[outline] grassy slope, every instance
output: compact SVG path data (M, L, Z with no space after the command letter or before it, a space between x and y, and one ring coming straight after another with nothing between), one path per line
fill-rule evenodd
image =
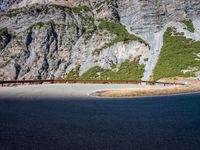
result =
M200 53L200 41L195 41L191 39L188 39L181 34L182 33L177 33L176 29L172 28L168 28L164 35L164 44L161 50L161 52L156 68L155 66L154 75L154 79L158 79L166 77L173 77L177 76L184 77L194 76L193 72L189 72L185 74L181 71L184 69L188 69L188 67L195 67L199 69L200 64L200 60L195 60L196 57L197 59L196 53Z
M79 68L79 67L76 68L71 71L66 77L66 79L98 79L102 80L113 79L129 79L136 80L141 79L142 76L144 71L144 65L139 65L138 61L128 61L128 60L123 63L122 63L120 67L114 67L112 70L100 68L99 66L94 67L85 72L82 76L78 76Z

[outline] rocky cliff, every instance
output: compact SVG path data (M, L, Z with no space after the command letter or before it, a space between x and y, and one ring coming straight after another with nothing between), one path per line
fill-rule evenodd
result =
M1 0L0 27L0 79L39 79L67 77L67 73L77 77L85 76L85 78L101 78L105 73L108 79L112 79L114 74L118 74L123 73L120 78L138 79L142 78L146 80L150 78L157 63L163 44L163 35L167 28L171 26L176 27L178 31L184 33L185 36L194 40L200 40L200 2L197 0L156 0L152 1L140 0L62 0L37 0L31 1L27 0L9 1ZM192 20L194 32L188 31L186 21ZM128 67L123 67L125 63L132 66L133 71Z

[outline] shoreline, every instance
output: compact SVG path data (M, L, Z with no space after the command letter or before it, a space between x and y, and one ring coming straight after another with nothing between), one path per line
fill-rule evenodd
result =
M185 85L181 86L175 86L159 87L154 87L151 89L145 87L143 88L126 89L116 90L110 90L98 91L91 93L91 96L97 97L108 98L128 98L149 97L166 96L181 95L193 93L199 93L200 91L200 86L192 85Z
M143 98L150 97L169 96L189 94L198 93L200 92L200 82L194 81L196 82L190 82L186 85L169 85L165 86L161 85L152 85L130 84L78 84L80 83L72 84L52 84L30 85L26 85L11 87L0 87L0 99L17 99L24 98L29 100L40 99L77 99L90 99L94 98L99 99L103 99L107 98L111 99L118 98Z
M104 98L110 99L114 99L121 98L125 99L136 98L146 98L161 97L165 97L174 96L189 95L196 94L200 93L200 91L193 91L195 92L191 92L179 93L170 94L156 95L142 96L129 96L115 97L111 97L101 96L95 95L95 92L90 94L90 96L95 97L93 98L106 99ZM99 92L103 92L101 91L96 91Z

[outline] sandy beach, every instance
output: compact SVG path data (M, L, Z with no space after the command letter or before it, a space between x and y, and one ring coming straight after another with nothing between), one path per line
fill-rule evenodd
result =
M131 89L139 88L141 89L145 87L151 88L154 86L150 86L131 84L44 84L42 85L27 85L11 87L0 87L0 99L9 98L10 98L14 97L18 99L23 98L28 98L29 100L37 98L49 98L47 99L56 98L90 98L94 97L89 94L94 93L97 91L107 91L112 90ZM161 87L163 86L159 85L155 87Z

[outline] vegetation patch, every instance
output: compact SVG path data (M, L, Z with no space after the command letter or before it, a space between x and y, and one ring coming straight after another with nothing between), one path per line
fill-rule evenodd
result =
M59 9L65 12L71 13L72 11L73 10L69 7L63 6L61 5L51 4L46 6L47 8L46 9L54 8Z
M29 27L32 28L39 27L40 28L46 25L47 23L42 22L38 22L34 24Z
M117 79L122 80L124 79L137 80L141 79L144 71L144 65L140 65L138 61L138 60L131 61L127 60L125 62L120 65L120 67L118 67L114 66L112 70L106 69L104 69L98 66L94 67L90 69L80 76L77 76L79 71L78 68L73 69L67 76L66 79L90 79L107 80L115 80Z
M79 75L80 65L70 71L65 78L66 79L70 80L71 78L71 80L74 79L78 79L79 77Z
M93 20L90 20L89 25L88 24L87 29L84 33L84 38L86 44L87 40L88 42L90 38L91 39L92 36L97 29L96 25L95 25Z
M83 11L87 12L91 10L91 8L87 6L76 6L78 7L73 7L72 10L74 13L78 14Z
M137 41L138 41L145 44L146 45L148 45L145 41L138 37L132 34L130 34L122 24L118 22L112 22L104 20L102 20L99 25L99 29L104 30L106 30L116 35L116 38L111 41L110 43L106 43L105 46L100 49L95 49L93 53L95 54L99 54L101 51L102 50L115 44L119 42Z
M187 26L187 30L193 33L195 32L195 29L193 25L192 20L183 20L185 21L181 21Z
M51 20L47 22L38 22L33 24L28 28L31 29L37 27L41 28L42 27L46 26L49 27L53 27L57 26L66 27L67 26L69 28L73 28L77 26L74 24L59 24L61 23L58 24L56 23L52 20Z
M164 34L164 44L161 50L161 51L158 62L154 70L153 78L156 80L167 77L177 77L175 76L183 77L187 77L194 76L194 73L192 72L183 73L183 70L187 70L189 68L195 68L199 69L200 67L200 62L197 58L197 54L200 53L200 41L195 41L191 39L188 39L182 35L183 34L177 32L175 28L170 27L167 30Z
M31 29L38 27L40 28L45 26L50 27L54 27L56 25L54 21L52 20L51 20L47 22L38 22L34 24L33 24L28 28Z

